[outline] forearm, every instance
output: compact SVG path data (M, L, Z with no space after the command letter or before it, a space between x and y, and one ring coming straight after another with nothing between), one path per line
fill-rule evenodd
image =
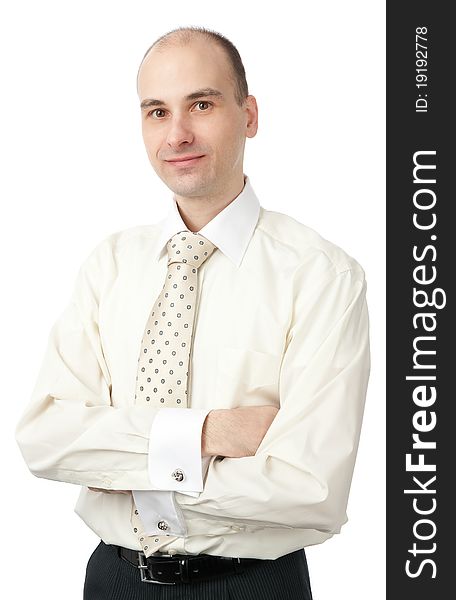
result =
M224 445L225 437L222 424L228 417L231 409L217 409L209 412L204 422L202 431L201 442L201 457L217 455L224 456L223 452L225 452Z
M237 458L253 456L279 410L273 406L265 405L263 406L245 406L228 409L219 409L210 411L206 417L203 426L201 440L201 456L219 456Z
M28 468L35 476L80 485L114 489L150 489L150 484L147 467L148 437L150 428L155 412L151 407L128 406L117 409L108 405L85 407L79 404L67 402L61 399L49 398L40 402L36 401L33 410L26 411L16 429L16 438Z

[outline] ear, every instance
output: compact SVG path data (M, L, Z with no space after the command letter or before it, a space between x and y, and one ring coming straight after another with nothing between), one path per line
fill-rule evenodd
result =
M244 102L244 109L246 116L246 137L252 138L256 135L258 127L258 108L257 104L256 99L253 95L248 95Z

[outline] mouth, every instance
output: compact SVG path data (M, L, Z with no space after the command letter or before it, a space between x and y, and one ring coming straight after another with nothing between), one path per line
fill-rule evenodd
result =
M173 159L165 161L166 162L171 165L175 167L184 166L191 166L197 163L200 159L204 158L204 155L195 155L191 156L183 157L177 159Z

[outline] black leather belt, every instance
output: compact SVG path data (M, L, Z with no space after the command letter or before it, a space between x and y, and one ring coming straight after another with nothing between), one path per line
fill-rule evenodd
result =
M209 555L205 554L195 555L153 555L147 558L142 551L137 551L117 546L118 552L120 557L139 569L141 574L141 581L148 583L165 584L190 583L214 578L218 576L243 572L247 568L265 561L261 559L247 558L235 558Z

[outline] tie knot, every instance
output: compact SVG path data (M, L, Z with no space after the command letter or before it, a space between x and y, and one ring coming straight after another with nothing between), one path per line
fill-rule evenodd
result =
M207 258L214 252L216 246L206 238L197 232L192 232L185 230L174 235L167 243L168 259L168 266L172 263L176 262L187 263L197 268L202 265Z

